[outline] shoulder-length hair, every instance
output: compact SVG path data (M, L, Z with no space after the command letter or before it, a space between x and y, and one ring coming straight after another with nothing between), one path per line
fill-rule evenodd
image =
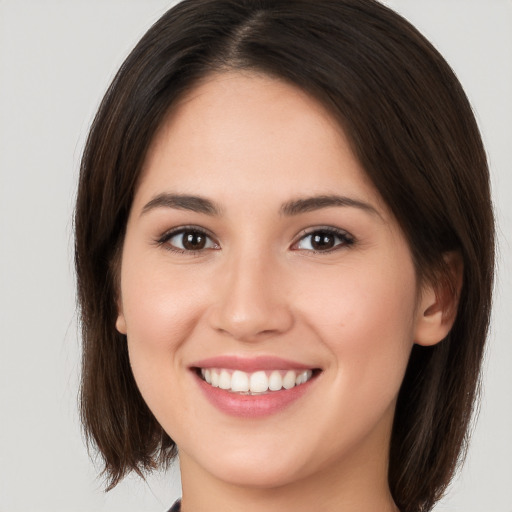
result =
M141 474L173 459L177 449L144 403L131 373L125 339L115 330L118 261L133 196L149 144L174 102L209 74L226 70L250 70L276 77L303 89L323 104L341 125L365 171L396 218L408 240L419 279L437 283L450 279L443 257L449 251L458 251L463 258L464 272L457 317L448 337L433 347L414 346L397 404L390 448L389 483L393 497L402 512L429 511L443 493L463 455L478 387L481 362L488 327L493 276L494 232L486 156L469 102L452 70L431 44L403 18L374 0L185 0L167 12L145 35L125 61L105 95L92 126L82 159L75 218L76 242L76 267L83 336L81 415L88 441L100 449L111 488L130 470Z

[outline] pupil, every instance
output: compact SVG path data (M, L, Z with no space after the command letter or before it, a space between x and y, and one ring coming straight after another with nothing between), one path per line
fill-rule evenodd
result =
M312 247L317 250L328 249L332 248L334 245L334 236L329 233L316 233L312 238Z
M182 242L185 249L190 250L199 250L204 248L206 241L205 237L201 233L195 232L190 232L184 234Z

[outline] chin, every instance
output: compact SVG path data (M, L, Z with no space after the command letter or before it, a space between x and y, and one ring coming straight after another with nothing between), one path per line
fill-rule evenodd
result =
M234 486L258 489L282 487L306 477L312 468L307 462L308 457L296 447L283 451L283 444L280 448L271 443L266 447L261 443L253 443L254 449L247 449L250 441L246 440L245 445L239 448L232 446L223 448L218 445L216 450L206 449L196 456L186 454L180 451L180 463L186 467L192 464L198 469L200 468L215 479Z
M268 460L263 463L254 461L248 463L247 460L242 464L237 464L224 460L221 467L216 466L214 475L219 479L231 485L239 487L258 489L270 489L282 487L301 480L304 476L296 465L281 464L274 464Z

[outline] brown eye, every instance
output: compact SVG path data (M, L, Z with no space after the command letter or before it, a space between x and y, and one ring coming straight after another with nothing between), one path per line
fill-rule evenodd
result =
M327 230L316 230L302 237L296 245L296 249L303 250L307 250L317 252L328 252L337 248L353 244L353 239L346 233L338 230L334 231L325 229Z
M311 244L312 248L316 250L320 250L331 249L335 244L335 236L330 233L318 233L311 236Z
M165 236L160 242L161 243L167 245L172 250L180 252L193 252L202 251L208 249L217 249L220 247L207 234L201 231L193 229L181 229Z
M182 234L182 243L183 247L187 250L200 250L204 248L206 244L206 237L202 233L196 232L190 232L188 233L186 232Z

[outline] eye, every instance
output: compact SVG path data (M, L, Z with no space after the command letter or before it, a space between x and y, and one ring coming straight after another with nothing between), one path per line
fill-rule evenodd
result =
M354 243L354 239L346 232L332 228L321 228L310 232L300 238L300 240L294 244L292 248L296 250L304 250L316 252L329 252L345 246L349 246Z
M189 252L193 253L209 249L219 249L219 246L208 234L201 230L196 228L179 228L179 229L168 232L162 236L158 243L173 251L182 253Z

